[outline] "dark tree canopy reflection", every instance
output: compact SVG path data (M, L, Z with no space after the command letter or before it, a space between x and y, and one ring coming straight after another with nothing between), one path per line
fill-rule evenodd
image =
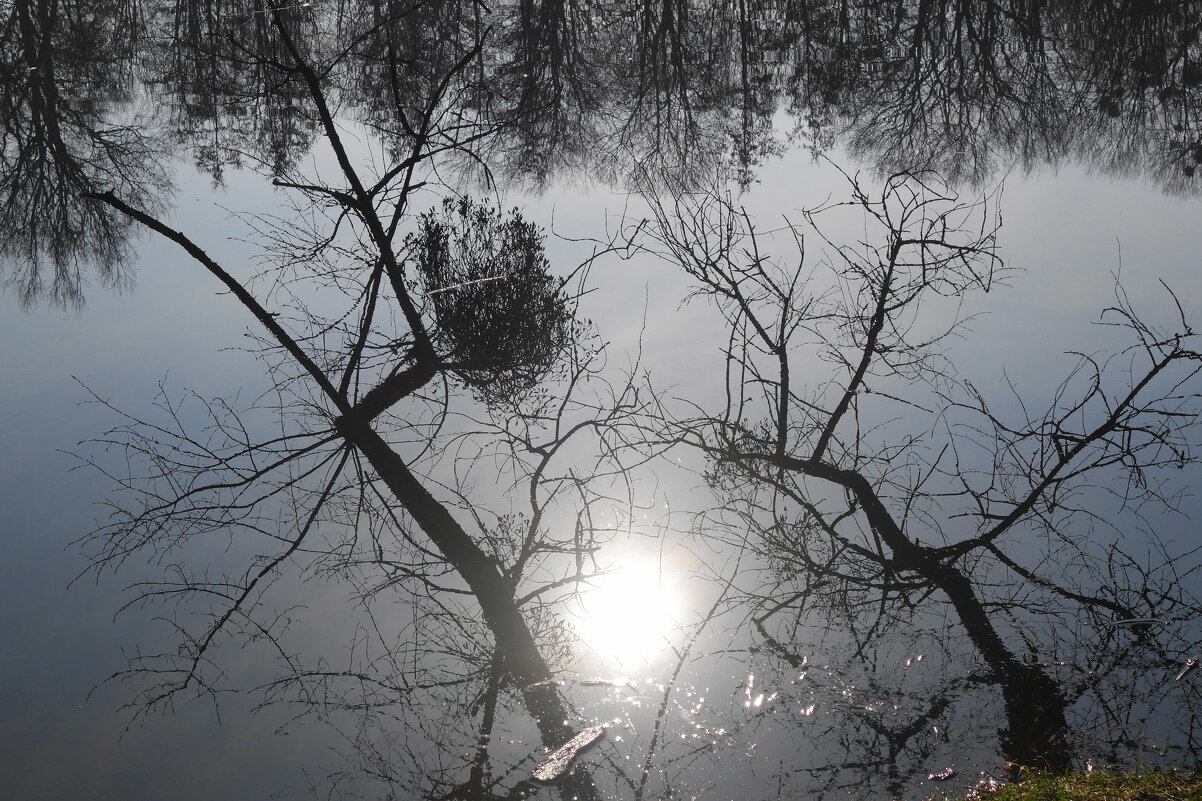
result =
M132 63L141 45L136 3L118 2L85 5L17 0L7 8L0 33L0 87L4 99L0 109L0 255L11 267L7 281L26 305L45 297L56 305L79 306L86 265L95 265L104 284L120 285L129 279L128 221L83 198L86 192L114 187L154 206L167 189L161 144L130 113L131 94L135 91Z
M220 182L227 167L251 166L279 177L313 146L318 123L304 108L305 93L303 81L274 67L285 55L260 2L211 3L199 1L178 3L164 10L159 25L148 25L145 35L158 45L146 50L140 79L146 81L154 99L163 105L164 117L158 121L174 142L187 146L197 167ZM283 12L313 32L314 17L297 3ZM305 37L303 46L310 46L310 37Z

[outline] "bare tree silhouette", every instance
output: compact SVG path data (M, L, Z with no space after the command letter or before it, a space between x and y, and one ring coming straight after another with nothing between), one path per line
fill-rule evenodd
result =
M1196 551L1172 551L1146 529L1123 530L1124 513L1177 508L1168 473L1196 460L1199 356L1185 314L1166 332L1142 321L1120 290L1102 322L1127 334L1130 345L1112 355L1084 354L1040 413L1016 399L1017 418L958 376L942 346L964 323L955 311L970 293L987 291L1008 273L996 250L994 199L966 203L929 173L904 173L886 178L878 195L850 179L851 199L803 212L802 219L768 235L725 194L681 192L656 206L653 224L643 227L646 248L682 267L695 280L697 294L715 302L730 326L724 406L709 415L676 418L660 436L700 449L711 458L708 479L719 499L710 530L748 541L772 567L773 580L751 600L759 606L752 621L770 651L794 661L789 633L808 627L840 629L861 660L870 661L890 633L948 618L944 658L960 665L937 698L958 684L986 682L998 689L1005 710L1002 749L1015 764L1068 768L1088 721L1095 735L1134 709L1182 699L1163 674L1197 648L1199 603L1177 579L1196 565ZM867 235L854 245L826 238L829 217L842 210L861 214ZM1196 697L1178 714L1184 738L1196 736ZM788 259L770 253L769 242L784 239L794 250ZM1072 677L1053 667L1063 661L1079 669Z
M266 296L214 260L192 239L112 189L88 197L172 242L215 278L262 328L260 352L276 386L270 396L244 409L231 401L160 397L161 420L131 415L102 440L127 452L132 473L113 476L126 492L108 521L87 539L97 571L118 566L134 554L149 553L169 566L164 579L139 586L134 604L156 600L178 604L179 652L136 656L121 677L152 682L137 706L148 711L186 694L220 691L216 644L229 638L266 642L277 651L284 675L267 686L274 700L286 692L316 711L357 705L378 715L421 692L453 696L462 720L427 724L435 742L456 741L480 714L486 739L501 695L520 697L549 748L573 738L575 716L557 692L552 665L564 648L555 602L589 574L599 529L589 519L604 502L615 520L622 515L622 448L611 433L644 402L631 379L612 388L599 376L600 352L586 325L575 321L568 280L551 276L540 232L518 214L463 198L421 218L414 233L403 237L413 196L424 184L420 172L438 154L472 146L482 130L447 120L452 80L477 54L478 42L462 53L408 121L404 155L368 174L354 163L327 95L328 77L337 64L369 38L361 34L321 64L297 40L313 31L274 2L268 6L276 55L266 65L306 88L306 102L339 166L338 184L316 181L286 168L274 181L303 200L294 219L260 220L262 236L277 265ZM308 665L284 644L291 617L264 600L279 574L296 564L302 575L322 574L353 582L364 602L390 592L411 601L409 621L399 634L370 616L344 669ZM245 561L240 571L213 577L181 560L186 545L216 535L235 538ZM472 492L476 480L509 481L529 508L516 513L495 495ZM595 798L598 792L585 769L558 778L566 797ZM350 301L332 316L302 298L305 283ZM488 762L482 757L466 767L473 794L511 791L484 781ZM421 774L408 789L467 788L445 771ZM463 407L457 387L470 389L486 402L484 412ZM585 439L591 440L592 469L572 463ZM254 417L273 417L274 434L259 439ZM200 402L201 424L185 407ZM403 16L377 23L403 26Z

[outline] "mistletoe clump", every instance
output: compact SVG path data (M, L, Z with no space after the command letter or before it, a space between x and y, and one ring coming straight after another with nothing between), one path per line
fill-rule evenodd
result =
M570 343L573 309L562 282L551 275L542 232L515 209L505 213L497 207L465 198L445 200L441 207L421 216L417 232L408 237L409 252L415 261L420 282L435 319L434 338L443 353L444 363L468 386L489 402L519 399L541 382Z

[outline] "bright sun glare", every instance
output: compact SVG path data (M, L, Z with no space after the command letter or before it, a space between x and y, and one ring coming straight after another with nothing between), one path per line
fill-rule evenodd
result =
M606 561L610 568L605 574L589 581L582 591L575 622L577 633L586 645L595 650L603 662L612 667L628 671L641 666L653 658L668 645L668 637L679 624L682 601L681 588L669 565L662 563L657 554L643 555L627 552L609 555Z

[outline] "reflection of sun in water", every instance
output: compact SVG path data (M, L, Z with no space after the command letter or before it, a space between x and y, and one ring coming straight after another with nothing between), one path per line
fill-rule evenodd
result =
M641 555L628 551L608 554L606 573L591 580L582 588L574 622L577 633L585 645L593 649L607 665L624 669L636 668L651 660L668 645L668 637L679 624L683 605L682 589L669 566L661 561L658 554Z

